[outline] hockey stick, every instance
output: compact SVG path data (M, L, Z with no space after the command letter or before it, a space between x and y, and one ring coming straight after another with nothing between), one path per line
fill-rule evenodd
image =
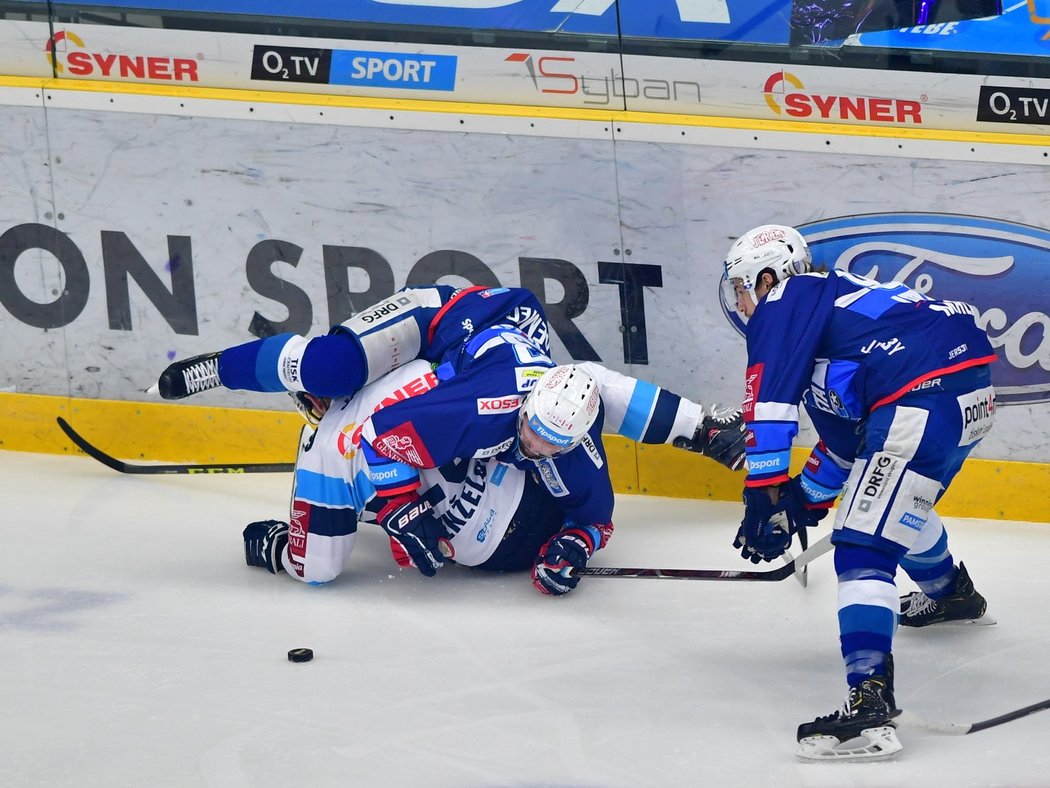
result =
M972 723L964 723L942 722L927 720L907 711L902 711L897 719L902 723L914 727L945 735L966 735L998 726L1050 708L1050 699L1003 714L989 719Z
M294 463L258 463L222 464L137 464L121 461L99 450L81 436L61 417L56 418L58 425L74 444L86 454L110 468L121 473L130 474L225 474L289 472L295 468Z
M808 586L808 566L804 565L794 571L795 577L804 588ZM804 553L809 546L807 529L804 527L797 532L800 545ZM794 559L790 551L785 551L783 558L786 563L791 563Z
M599 567L586 567L572 573L578 576L640 578L746 581L779 581L790 577L813 560L829 551L832 546L829 533L785 565L776 569L763 571L755 570L670 569Z

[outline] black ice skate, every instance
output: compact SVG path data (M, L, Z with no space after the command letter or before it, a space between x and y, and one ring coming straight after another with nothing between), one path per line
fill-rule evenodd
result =
M196 393L220 387L222 384L219 378L218 369L219 352L214 352L193 357L175 362L167 367L159 377L157 388L161 397L170 400L181 399Z
M896 723L892 720L901 712L896 708L893 692L893 676L892 657L887 655L884 674L870 677L851 689L844 708L834 713L800 725L797 734L800 747L796 756L803 760L855 760L891 757L901 750L902 746L895 733Z
M283 571L282 556L288 543L289 525L283 521L268 520L250 523L243 531L246 562L248 566L261 567L274 574Z
M964 564L960 563L952 593L939 599L932 599L920 590L901 597L899 622L901 626L920 627L941 623L957 622L987 625L996 623L994 619L986 615L986 600L975 589Z

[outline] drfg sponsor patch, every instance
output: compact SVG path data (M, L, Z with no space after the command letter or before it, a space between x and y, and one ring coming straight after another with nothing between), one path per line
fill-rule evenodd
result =
M847 483L847 495L843 497L849 504L840 509L836 527L841 523L852 530L873 535L877 533L893 500L893 494L905 465L903 459L879 451L865 463L858 463L854 465Z
M956 398L959 404L962 420L962 431L958 446L969 445L983 438L990 430L994 422L996 404L994 388L990 386Z

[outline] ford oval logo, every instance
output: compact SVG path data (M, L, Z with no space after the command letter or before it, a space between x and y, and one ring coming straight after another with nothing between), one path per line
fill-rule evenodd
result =
M1050 300L1050 230L986 218L951 214L894 213L839 217L797 227L811 246L815 262L881 281L897 281L937 299L965 301L976 306L1000 361L991 368L999 405L1050 401L1050 316L1046 313ZM723 295L722 308L737 330L743 333L743 321Z

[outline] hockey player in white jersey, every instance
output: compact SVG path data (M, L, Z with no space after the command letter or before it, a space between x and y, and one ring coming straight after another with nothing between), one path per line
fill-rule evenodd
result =
M432 575L446 558L490 568L523 568L521 554L530 550L535 584L544 593L565 594L579 582L569 569L582 567L611 535L613 496L600 434L604 425L640 442L668 443L704 454L735 470L743 463L743 430L739 410L705 410L667 391L596 366L574 365L552 370L546 321L534 296L523 288L408 288L358 314L323 337L275 336L169 365L159 380L160 395L173 400L213 387L293 392L306 415L322 417L319 429L298 463L291 526L275 520L251 525L244 533L247 562L275 571L283 568L307 582L324 582L339 574L353 545L357 519L369 511L389 535L398 561ZM476 533L469 532L466 501L475 508L483 479L494 496L509 491ZM433 363L435 369L415 367L404 377L401 369L414 357ZM553 527L550 537L536 550L527 537ZM513 543L507 540L516 511L522 524ZM571 408L568 394L579 395L587 407ZM612 406L602 405L601 384ZM335 397L332 407L322 414L328 397ZM602 414L610 406L609 424Z
M881 757L897 752L892 644L896 625L924 626L945 621L987 621L984 598L976 591L965 567L954 563L943 525L934 507L972 450L991 428L996 408L989 367L996 357L969 304L933 300L898 283L880 283L840 271L814 271L807 241L793 228L769 224L750 231L733 243L723 266L727 296L745 318L748 356L744 408L749 469L744 488L745 515L734 544L752 561L771 560L784 552L794 531L817 523L841 494L832 537L838 576L840 641L850 695L844 709L798 727L799 756L805 759ZM801 474L789 477L790 448L797 433L801 400L820 438ZM894 577L899 565L922 590L898 601Z
M722 441L731 441L739 453L744 451L735 411L708 413L703 407L660 388L591 363L544 368L533 389L514 406L518 442L501 449L500 442L472 457L458 458L434 468L376 458L362 438L374 413L442 386L439 376L426 361L415 361L387 374L352 397L317 401L321 417L315 432L307 431L296 465L290 520L253 523L245 530L246 563L310 583L326 583L342 573L356 542L358 522L378 522L391 538L391 549L398 563L431 576L449 559L460 565L500 571L533 569L533 583L546 594L561 595L575 588L578 580L568 568L580 569L611 534L611 492L603 452L593 443L603 430L650 442L675 443L675 436L695 435L699 423L728 426ZM550 462L552 457L577 449L595 471L583 490L573 489L573 480ZM574 378L570 392L587 392L579 408L557 401L565 376ZM402 514L387 512L392 500ZM589 520L583 523L571 520L570 515Z

